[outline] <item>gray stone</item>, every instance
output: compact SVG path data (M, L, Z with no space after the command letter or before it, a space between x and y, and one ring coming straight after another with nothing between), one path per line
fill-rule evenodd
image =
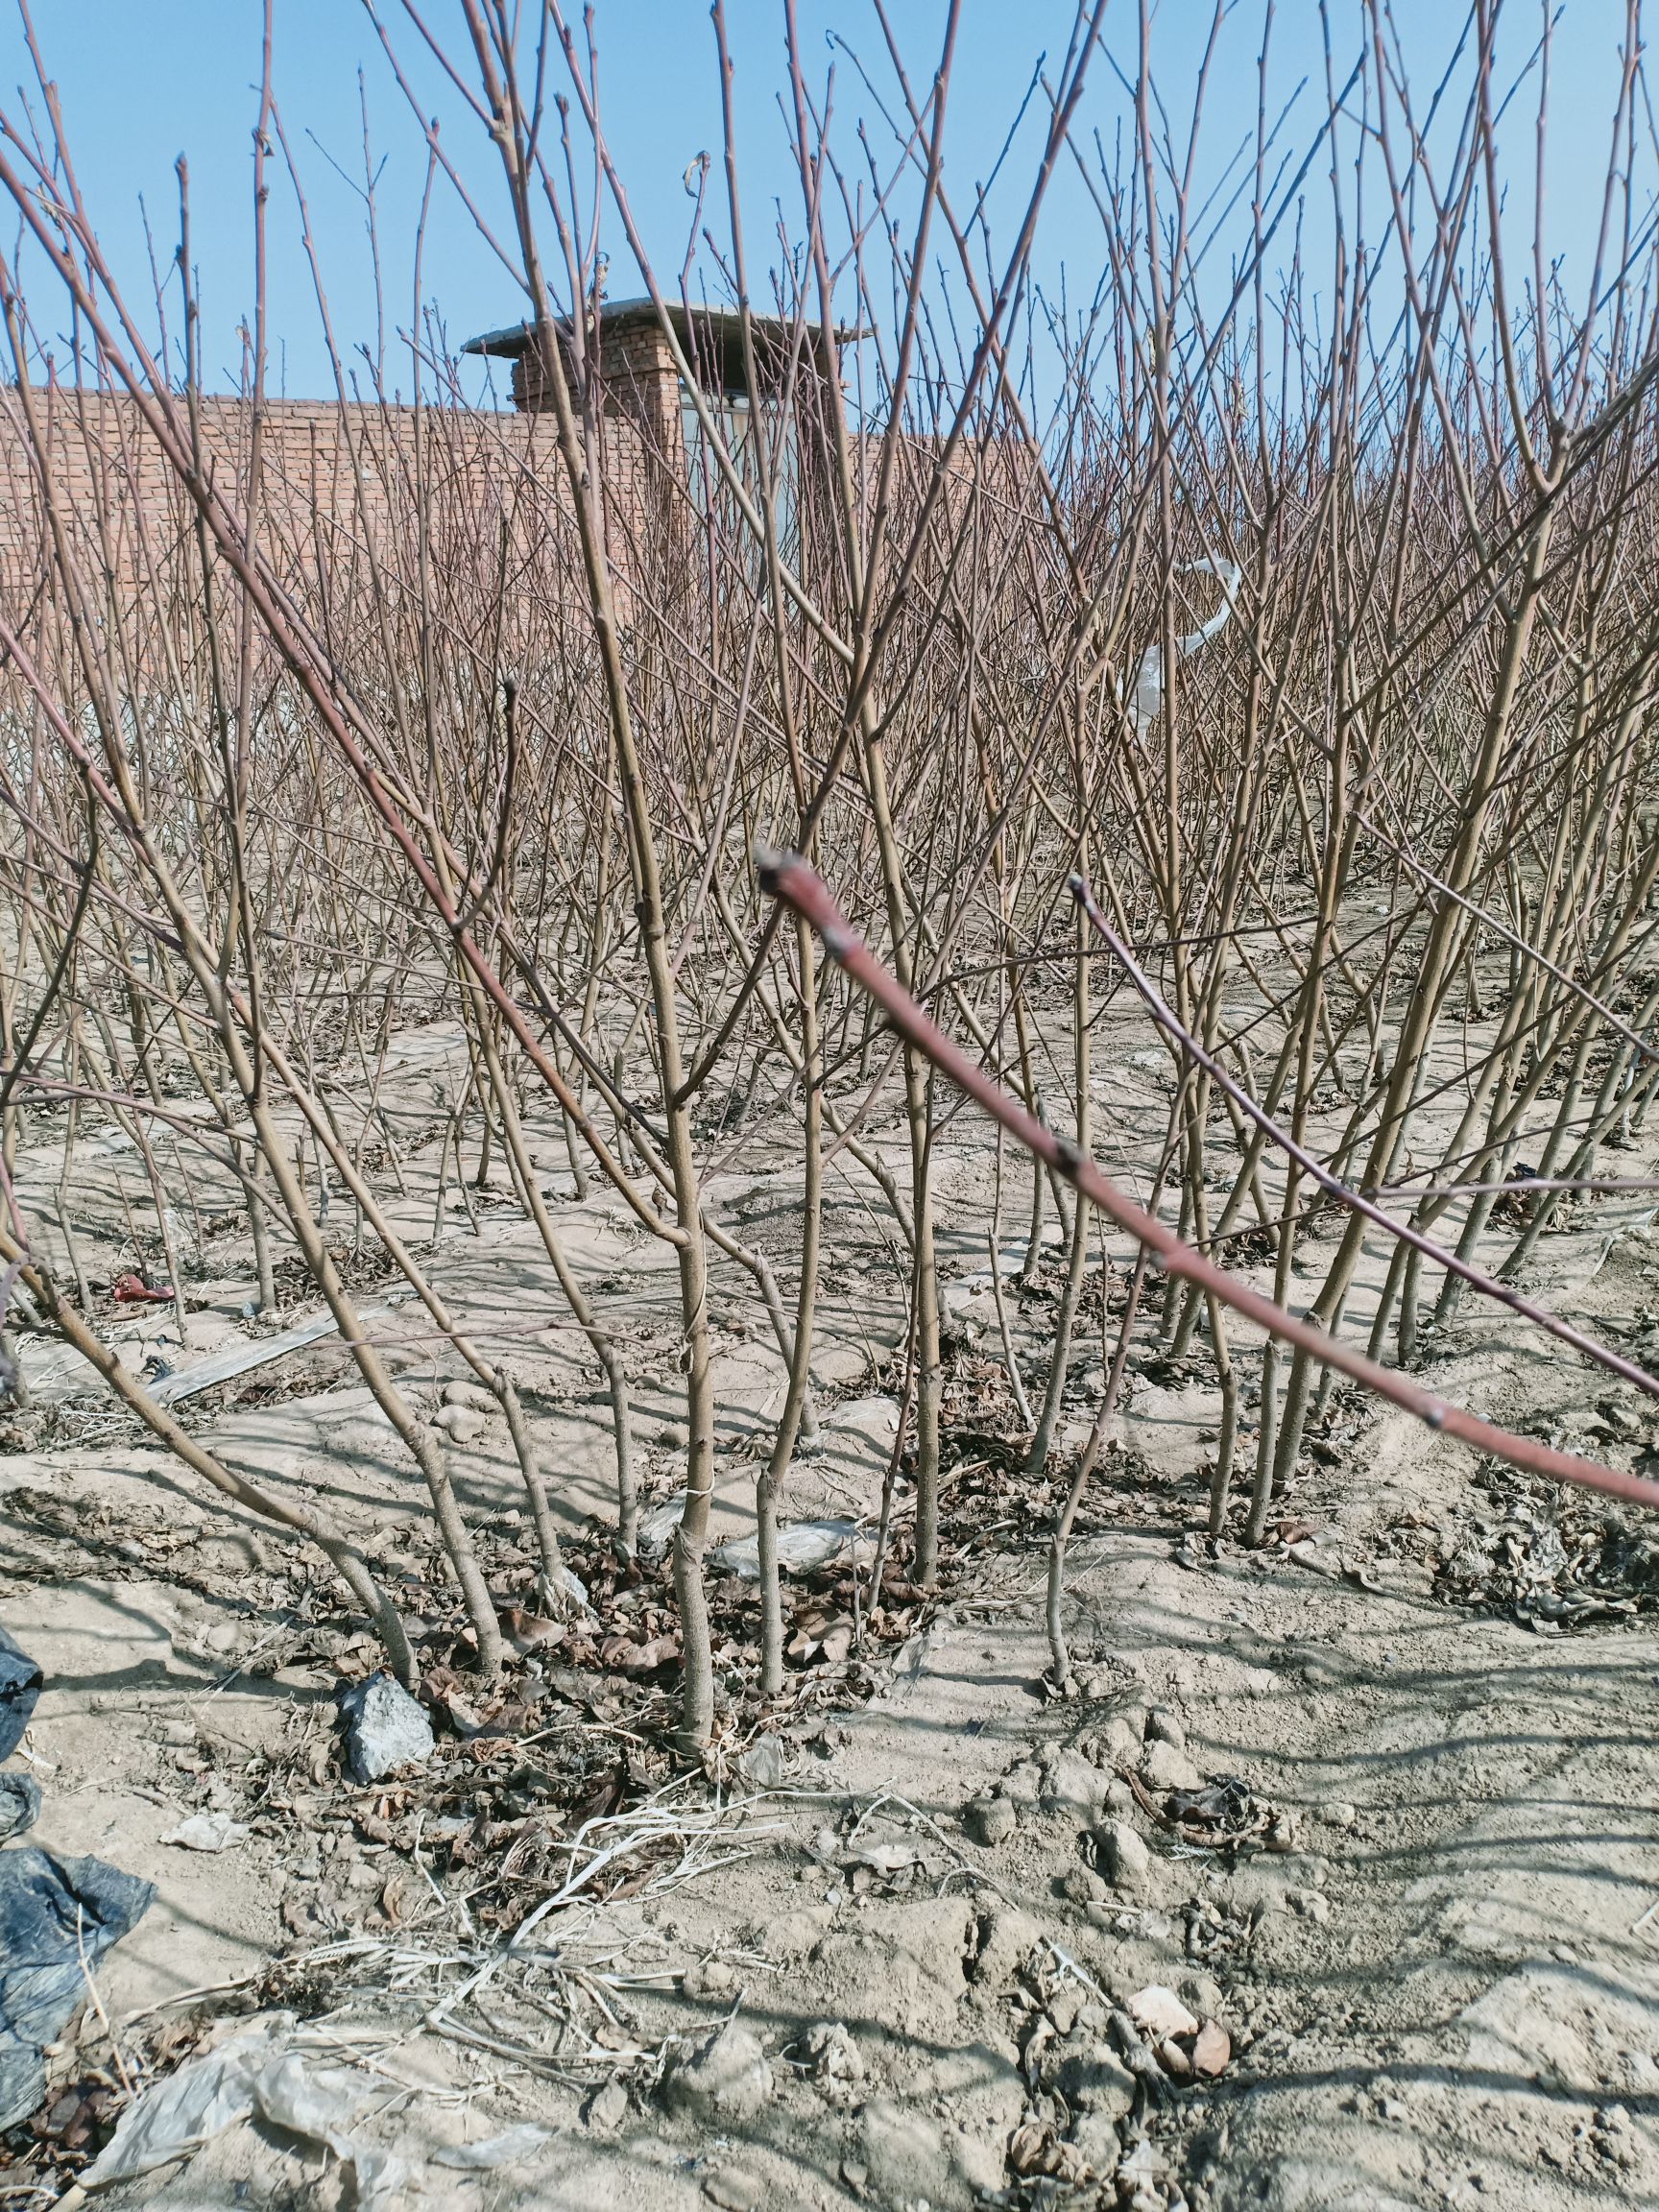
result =
M704 2176L702 2186L705 2196L724 2212L758 2212L767 2200L767 2186L760 2177L746 2170L734 2167L720 2167L712 2170Z
M699 2119L717 2118L741 2121L752 2118L773 2095L773 2073L757 2036L733 2020L724 2025L687 2056L676 2060L663 2077L662 2101L670 2113Z
M1069 2039L1058 2069L1058 2082L1069 2103L1076 2109L1113 2121L1126 2116L1133 2107L1136 2094L1136 2079L1104 2039L1094 2035L1080 2034Z
M980 1796L970 1802L963 1814L964 1824L973 1839L986 1847L994 1847L1006 1840L1016 1828L1017 1816L1013 1804L1005 1797L998 1795Z
M594 2132L611 2133L619 2128L628 2118L629 2099L626 2086L613 2077L600 2087L589 2100L584 2114L585 2125Z
M1043 1793L1045 1809L1071 1813L1086 1821L1097 1816L1112 1778L1075 1752L1063 1752L1048 1771Z
M1023 1963L1045 1939L1045 1927L1034 1916L1000 1899L991 1905L980 1921L978 1950L966 1971L977 1988L996 1994L1012 1984Z
M807 2033L806 2044L813 2080L830 2104L843 2109L857 2101L865 2074L864 2059L844 2022L817 2023Z
M1015 1765L1002 1779L999 1787L1000 1794L1018 1810L1036 1810L1044 1786L1044 1779L1041 1769L1033 1760L1023 1760Z
M482 1433L486 1425L485 1416L475 1408L465 1405L445 1405L433 1417L432 1426L459 1444L469 1443Z
M433 1731L423 1708L388 1674L380 1672L342 1693L337 1703L346 1726L346 1750L350 1771L358 1783L371 1784L402 1766L424 1762L434 1747Z
M1117 1819L1105 1822L1096 1833L1096 1845L1103 1870L1108 1880L1119 1890L1137 1892L1145 1888L1151 1875L1151 1855L1145 1841L1128 1822Z
M1118 1712L1108 1716L1097 1733L1097 1740L1109 1765L1122 1767L1135 1765L1142 1753L1142 1741L1139 1716Z
M1080 2114L1072 2128L1070 2139L1073 2148L1095 2175L1104 2177L1113 2174L1119 2158L1121 2147L1118 2128L1112 2116L1103 2111L1087 2111Z
M1185 1751L1166 1742L1155 1741L1149 1744L1141 1767L1141 1773L1147 1787L1155 1791L1194 1791L1202 1787L1202 1778Z
M1219 1984L1209 1974L1196 1973L1182 1979L1178 1986L1178 1993L1199 2018L1217 2018L1225 2008L1225 1999Z

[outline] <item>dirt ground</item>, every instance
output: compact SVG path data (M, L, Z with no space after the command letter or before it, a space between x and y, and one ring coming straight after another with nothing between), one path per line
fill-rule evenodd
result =
M1141 1359L1072 1555L1066 1606L1078 1689L1046 1692L1045 1515L1016 1496L969 1416L998 1350L986 1284L989 1150L960 1122L942 1165L957 1430L947 1594L866 1666L835 1642L835 1569L803 1601L802 1690L770 1751L736 1698L715 1778L678 1778L649 1749L651 1707L607 1677L595 1694L547 1653L514 1677L534 1727L469 1725L464 1682L424 1767L364 1790L341 1772L334 1694L374 1663L295 1545L220 1508L108 1415L0 1456L0 1619L48 1678L19 1759L45 1792L34 1843L99 1856L157 1885L155 1906L97 1970L98 2003L53 2058L58 2138L98 2125L100 2081L156 2080L242 2035L297 2056L350 2116L334 2142L242 2118L193 2155L97 2193L107 2205L571 2207L966 2207L981 2200L1221 2212L1659 2202L1659 1766L1652 1751L1659 1549L1634 1517L1497 1475L1405 1420L1337 1398L1272 1547L1254 1555L1201 1535L1217 1402L1198 1382ZM324 1491L386 1569L425 1590L424 1535L389 1431L325 1343L290 1360L284 1392L204 1401L196 1425L272 1485ZM469 1322L509 1340L582 1566L607 1501L606 1412L515 1213L448 1226L434 1272ZM828 1286L818 1371L825 1449L799 1460L784 1515L869 1520L895 1440L891 1340L900 1322L878 1224L849 1186L841 1248L865 1219L863 1256ZM1508 1324L1470 1314L1431 1370L1444 1395L1640 1465L1651 1427ZM662 1255L598 1197L578 1206L547 1147L584 1273L625 1310L651 1501L672 1501L679 1449ZM1629 1342L1647 1322L1659 1244L1636 1203L1604 1203L1546 1243L1541 1294ZM714 1540L739 1536L782 1373L762 1323L720 1333L721 1479ZM529 1579L516 1471L500 1421L454 1455L458 1482L498 1570ZM185 1347L153 1315L130 1324L134 1353L184 1365L248 1331L245 1274L203 1285ZM787 1262L786 1178L763 1168L714 1187L727 1218ZM1144 2025L1148 1989L1225 2033L1219 2070L1188 2079ZM397 1309L385 1321L411 1392L431 1407L453 1359ZM0 2201L49 2203L68 2174L20 2130ZM189 1814L223 1811L248 1833L211 1854L162 1840ZM1099 1318L1079 1363L1062 1469L1098 1399ZM73 1408L73 1379L29 1339L36 1382ZM1016 1341L1034 1359L1049 1308L1021 1299ZM1168 1805L1231 1779L1214 1824ZM607 1627L652 1600L592 1586ZM1147 1085L1117 1101L1122 1122L1163 1116Z

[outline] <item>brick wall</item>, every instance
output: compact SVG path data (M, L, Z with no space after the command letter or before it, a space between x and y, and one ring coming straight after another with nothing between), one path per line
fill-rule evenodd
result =
M503 523L517 535L568 503L550 422L534 417L454 410L429 411L419 421L409 408L274 400L265 409L260 469L259 539L280 572L303 575L325 561L337 570L373 561L400 568L422 501L435 533L468 525L483 539L498 542ZM89 575L153 585L163 582L193 530L193 508L156 442L129 398L60 391L33 394L30 403L46 449L53 503L66 528L74 557ZM16 391L0 394L0 588L13 605L38 587L49 541L47 502ZM209 469L235 512L245 512L252 441L252 410L238 399L207 399L202 403L201 435Z
M412 586L422 512L438 570L458 589L469 564L489 589L506 567L536 589L543 606L582 598L581 564L553 420L527 387L515 413L293 401L268 401L263 424L257 536L268 560L306 601L322 577L341 589L377 575ZM92 586L154 620L171 593L200 589L195 510L132 400L49 388L29 397L45 443L54 505L64 522L74 562ZM623 598L633 576L661 597L701 554L694 508L682 488L686 465L677 381L654 328L607 331L604 478L607 543ZM39 601L50 560L47 504L17 390L0 388L0 601L16 623ZM239 399L204 399L200 431L210 469L235 514L245 514L252 432L252 409ZM800 413L803 462L809 480L830 472L806 393ZM972 454L959 455L945 509L954 518L976 473ZM937 460L926 439L906 441L921 477ZM515 364L516 386L534 377L529 353ZM805 507L819 506L811 484L800 487Z

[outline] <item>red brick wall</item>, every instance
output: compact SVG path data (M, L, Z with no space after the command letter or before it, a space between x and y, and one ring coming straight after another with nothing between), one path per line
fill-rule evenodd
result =
M467 513L483 535L498 541L503 517L514 529L567 500L550 421L533 417L455 410L429 411L420 419L408 408L273 400L266 406L261 454L259 537L280 571L304 572L323 560L337 567L369 560L400 566L422 496L434 530L452 527ZM156 582L192 529L192 508L160 448L129 398L60 391L31 394L30 405L45 445L53 502L64 523L75 560L92 573ZM47 547L47 502L16 391L0 394L0 587L11 600L31 594L40 580ZM236 513L245 512L252 428L252 409L239 399L207 399L202 403L202 440L213 476Z

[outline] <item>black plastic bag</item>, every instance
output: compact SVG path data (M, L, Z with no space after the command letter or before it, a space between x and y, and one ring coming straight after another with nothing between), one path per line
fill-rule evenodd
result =
M0 1773L0 1841L6 1840L27 1830L38 1818L41 1803L41 1794L37 1784L30 1776L17 1772Z
M91 1857L68 1857L22 1845L0 1852L0 2131L13 2126L38 2108L47 2088L42 2047L56 2040L88 1996L86 1969L132 1929L153 1902L155 1887Z
M0 1627L0 1761L11 1756L28 1724L43 1682L42 1671L4 1630Z

